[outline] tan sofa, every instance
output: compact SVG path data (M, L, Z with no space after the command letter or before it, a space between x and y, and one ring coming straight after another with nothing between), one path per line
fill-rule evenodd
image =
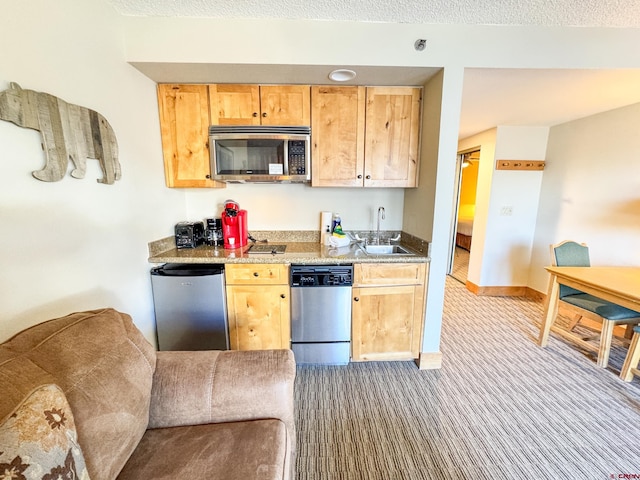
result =
M293 394L295 363L289 350L239 352L235 351L156 352L127 316L110 308L73 314L37 325L21 332L0 346L0 477L9 470L18 478L59 478L49 474L49 469L63 478L142 480L163 479L292 479L295 445ZM65 458L57 467L42 465L57 451ZM41 412L45 429L34 428ZM71 427L60 437L61 427ZM73 475L61 475L68 470L73 470Z

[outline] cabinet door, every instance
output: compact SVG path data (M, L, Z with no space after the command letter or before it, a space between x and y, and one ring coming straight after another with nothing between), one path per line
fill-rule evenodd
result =
M354 86L315 86L311 88L312 111L312 186L363 186L365 114L365 88Z
M367 92L365 150L365 187L417 187L418 159L420 122L421 88L401 87L368 87Z
M261 120L260 115L260 101L259 86L255 85L223 84L209 85L211 125L260 125Z
M229 325L230 347L235 350L254 350L290 348L290 304L287 285L235 286L227 286L227 302Z
M408 286L376 287L353 288L352 319L352 361L405 360L418 358L420 349L422 317L424 294L424 286Z
M169 187L211 187L224 188L225 184L212 181L208 177L210 173L208 142L209 113L208 106L208 93L206 85L185 85L159 84L158 89L158 99L166 184Z
M310 86L306 85L276 85L272 86L260 86L261 125L311 126L310 119Z

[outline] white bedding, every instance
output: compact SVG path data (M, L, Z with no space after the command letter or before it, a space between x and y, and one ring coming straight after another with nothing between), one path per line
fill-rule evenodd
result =
M473 224L473 217L459 217L457 224L457 233L468 236L472 236Z

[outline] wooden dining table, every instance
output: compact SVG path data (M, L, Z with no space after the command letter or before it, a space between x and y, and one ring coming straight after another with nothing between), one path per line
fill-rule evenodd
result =
M558 310L560 285L565 285L635 311L640 311L640 267L603 266L593 267L570 267L550 266L544 268L551 274L548 292L546 311L541 325L538 343L542 348L547 345L549 333L557 317Z

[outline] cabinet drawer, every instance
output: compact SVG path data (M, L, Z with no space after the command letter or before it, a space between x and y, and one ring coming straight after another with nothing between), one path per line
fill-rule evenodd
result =
M425 282L426 264L422 263L412 263L374 264L365 263L354 265L354 286L374 286L397 285L423 285Z
M288 266L281 264L248 264L244 265L228 264L225 267L225 278L227 285L262 285L266 284L281 285L288 285Z

